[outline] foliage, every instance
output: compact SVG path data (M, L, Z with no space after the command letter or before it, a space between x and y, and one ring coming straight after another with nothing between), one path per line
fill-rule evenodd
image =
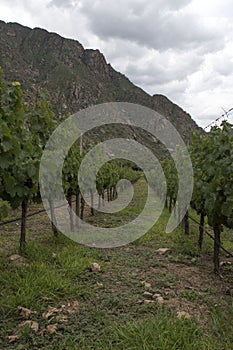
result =
M197 210L199 212L204 212L207 214L209 223L212 227L215 224L223 224L229 227L233 227L233 194L232 190L233 178L233 165L232 167L233 155L232 149L233 141L233 132L232 125L224 122L221 128L213 127L209 134L203 135L194 134L193 136L191 149L193 165L194 165L195 187L193 198L193 205Z
M204 210L208 217L208 221L211 226L215 224L223 224L228 227L233 228L233 143L233 126L225 122L221 125L221 128L213 127L209 133L205 135L194 134L193 136L191 148L195 179L194 204L198 211Z
M9 203L0 199L0 220L4 219L8 215Z
M33 106L23 104L21 87L19 82L6 84L2 78L2 74L0 71L0 166L0 181L1 185L0 192L0 198L9 202L12 208L16 208L22 205L22 216L21 243L25 244L26 215L27 211L27 204L30 199L34 199L38 197L39 172L39 164L46 141L53 127L52 114L50 105L45 101L36 101Z

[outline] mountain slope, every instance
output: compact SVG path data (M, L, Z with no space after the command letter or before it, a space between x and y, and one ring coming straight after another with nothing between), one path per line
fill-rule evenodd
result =
M5 79L11 81L20 81L28 99L33 99L40 89L44 89L48 91L49 98L53 103L56 113L63 114L74 113L81 109L91 105L105 102L122 101L136 103L149 107L159 112L171 121L183 137L185 142L189 141L191 130L199 128L191 118L190 115L185 112L178 106L169 101L165 96L159 95L151 96L138 87L131 83L128 78L113 69L110 64L107 64L103 55L97 50L84 49L82 45L77 41L63 38L57 34L48 32L39 28L31 29L15 23L6 23L0 20L0 64L4 73ZM132 128L127 130L131 137L134 132ZM151 138L147 135L144 135L145 143ZM136 139L138 134L136 131Z

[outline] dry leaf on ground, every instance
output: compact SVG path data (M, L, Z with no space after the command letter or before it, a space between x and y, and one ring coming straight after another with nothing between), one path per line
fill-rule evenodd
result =
M21 256L17 254L13 254L15 255L11 255L9 258L10 261L14 261L17 260L22 259L22 256Z
M156 301L157 299L158 303L162 305L163 303L164 305L164 301L165 302L163 297L162 296L158 296L157 298L156 296Z
M13 335L11 336L7 336L6 339L11 343L12 343L20 339L21 338L17 335Z
M68 323L68 316L64 315L59 315L56 317L56 321L60 323Z
M157 253L160 255L167 255L171 253L171 249L167 248L160 248L156 250L156 254Z
M153 298L153 294L149 292L145 291L143 294L144 297L151 298L152 299Z
M44 312L42 315L42 317L47 319L54 315L55 314L59 312L59 308L58 310L57 308L50 306L47 307L47 312Z
M145 281L141 281L140 283L142 287L143 286L146 288L151 288L152 286L152 284Z
M144 300L144 303L147 304L154 303L154 300Z
M57 329L57 324L55 324L47 326L46 331L48 334L52 334L56 333Z
M36 332L38 332L39 328L39 324L37 322L28 320L26 321L25 321L21 323L17 326L17 331L22 328L28 325L30 328L31 329Z
M79 302L76 300L72 300L74 301L69 301L67 304L67 305L64 310L70 314L73 314L77 312L79 307Z
M188 313L184 311L179 311L181 312L177 312L177 316L180 320L181 318L190 319L191 317L192 316Z
M32 314L36 314L36 312L26 308L19 306L18 306L17 310L17 314L23 318L25 319L29 319Z
M92 263L90 267L91 271L92 271L95 272L93 271L100 272L101 272L101 268L99 264L97 263L93 263L93 265Z
M54 325L48 325L45 330L44 328L39 334L40 335L42 336L46 333L51 335L57 333L56 330L57 332L57 324L52 324Z

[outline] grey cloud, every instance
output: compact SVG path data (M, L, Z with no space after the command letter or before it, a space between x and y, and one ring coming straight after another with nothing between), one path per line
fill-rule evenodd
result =
M181 81L185 79L191 74L197 71L200 67L203 62L204 58L200 56L195 55L195 52L187 53L182 55L174 54L174 52L170 52L165 55L161 54L156 55L149 60L141 60L140 64L136 63L128 63L128 65L125 74L131 76L136 76L138 81L139 79L147 84L151 82L158 84L164 84L169 82L175 80Z
M216 73L217 71L220 75L228 77L229 76L233 74L233 62L226 62L228 63L217 67L216 68Z
M139 0L129 0L121 1L123 0L118 0L118 1L117 5L119 9L123 6L130 8L131 12L135 14L141 15L150 2L151 1ZM71 5L74 6L82 4L84 8L98 7L99 4L100 6L100 1L96 0L84 0L86 1L80 0L50 0L50 3L55 6L62 7L66 7ZM188 5L193 0L156 0L154 1L153 2L153 6L157 8L159 10L160 7L164 7L169 10L178 10ZM111 6L108 0L103 0L101 5L106 8L107 7Z
M224 52L220 53L222 54L217 55L214 57L213 58L212 68L214 73L217 73L225 77L229 76L233 74L233 60L232 56L228 54L224 54Z
M72 8L73 10L78 9L80 9L83 5L83 0L49 0L47 7L55 7L64 9L68 9Z
M201 46L202 45L209 45L208 49L211 50L212 44L218 42L218 46L222 44L219 31L210 27L195 15L181 9L191 2L187 0L173 1L156 1L156 2L140 0L132 2L131 0L125 1L119 0L118 5L103 1L99 2L95 1L86 0L82 7L82 11L88 18L91 30L102 39L105 40L112 38L120 38L126 40L130 40L143 46L150 47L160 50L165 50L169 48L184 50ZM135 12L137 8L141 8L141 13Z
M48 3L48 7L54 6L59 7L64 7L62 8L66 7L69 8L73 6L74 6L74 2L71 0L52 0Z
M187 79L182 79L184 80L172 80L166 83L154 84L153 83L146 85L146 90L152 95L158 93L166 95L168 97L177 103L180 103L181 106L183 106L183 103L181 103L184 94L189 85L189 83Z

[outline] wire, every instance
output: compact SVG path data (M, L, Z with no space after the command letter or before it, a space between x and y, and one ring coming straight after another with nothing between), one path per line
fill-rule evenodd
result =
M231 108L227 111L226 112L223 108L224 112L224 114L222 114L222 115L218 117L204 128L204 130L205 130L214 124L222 118L225 117L229 118L229 113L232 112L233 112L233 107Z
M14 219L6 221L0 223L0 227L3 226L13 223L20 221L21 221L21 218L18 218ZM45 212L50 211L49 207L46 211L46 209L43 209L33 213L27 215L26 218L29 218L40 214ZM58 209L67 205L68 204L64 204L62 205L54 208L54 209ZM72 203L75 203L76 201L77 200L73 200Z
M216 241L216 240L214 236L213 236L207 231L205 227L200 225L200 223L189 215L188 214L189 219L193 221L195 223L199 225L199 227L201 227L206 234L213 240L217 242L218 246L225 252L230 256L233 257L233 254L223 247L220 242Z
M21 218L17 218L15 219L8 220L6 221L0 222L0 227L13 223L20 221L21 221ZM40 214L45 212L50 211L49 207L46 211L46 209L43 209L33 213L27 215L26 218L29 218ZM63 205L56 207L53 209L58 209L62 207L67 206L67 204L63 204ZM86 199L91 197L89 196L85 196ZM77 200L73 200L72 203L75 203L76 201Z
M191 220L204 230L203 231L213 240L216 241L219 247L230 256L233 257L233 254L223 247L220 242L217 242L214 236L213 236L207 231L205 227L200 225L200 223L189 215L188 216L190 220ZM21 221L21 218L17 218L15 219L14 219L6 221L0 223L0 227L13 223L20 221ZM38 211L27 215L27 218L29 218L40 214L46 212L46 210L44 209ZM68 204L66 204L62 205L54 208L56 209L60 208L67 205ZM72 203L75 203L76 201L77 200L73 200Z
M14 219L6 221L0 223L0 227L3 226L13 223L20 221L21 221L21 218L18 218ZM25 217L29 218L33 216L37 215L46 211L45 209L38 211L31 214L29 214Z

